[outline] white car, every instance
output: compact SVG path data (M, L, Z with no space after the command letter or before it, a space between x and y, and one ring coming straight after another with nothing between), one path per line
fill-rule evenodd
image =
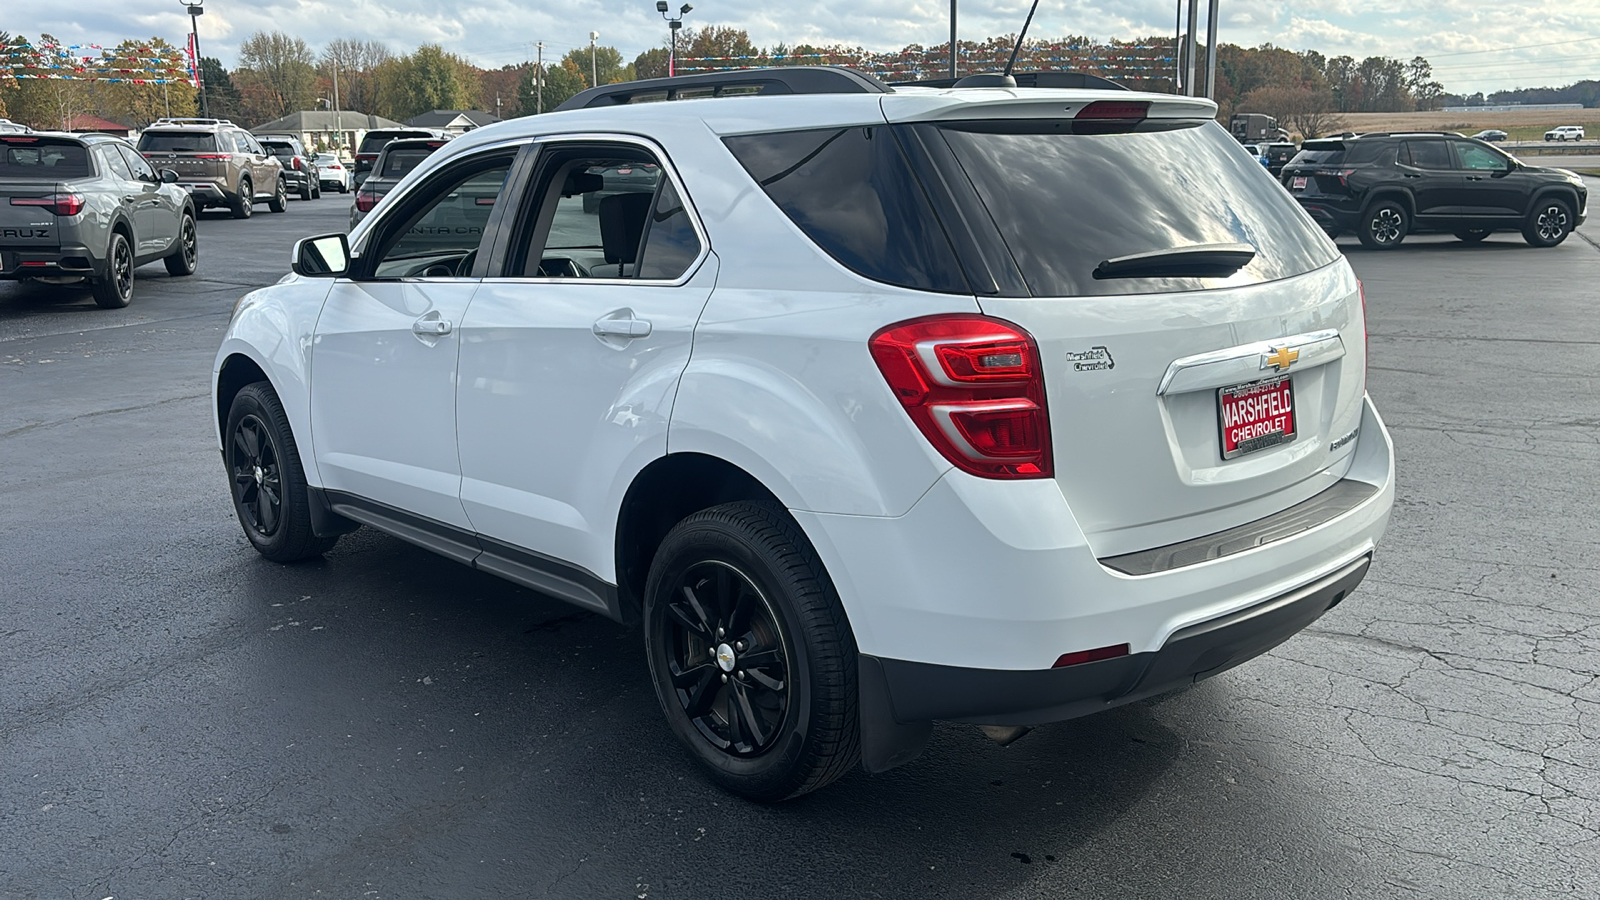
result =
M644 657L671 728L718 784L769 802L817 789L858 764L879 772L917 757L937 719L985 725L996 740L1204 679L1274 647L1347 598L1366 572L1395 498L1392 443L1364 387L1367 347L1362 289L1339 250L1217 123L1211 100L1115 90L891 87L849 70L798 67L608 85L578 94L555 113L482 127L451 142L411 171L353 232L301 240L292 276L240 299L215 362L217 430L243 532L263 556L282 563L318 555L361 524L620 621L642 624ZM654 190L609 190L604 171L655 167ZM705 97L777 79L786 95ZM630 104L631 95L682 91L704 99Z
M1569 125L1557 127L1544 133L1544 141L1581 141L1585 139L1585 130L1582 126Z
M345 194L350 190L350 180L348 170L334 154L317 154L315 161L318 172L318 177L322 190L332 189Z

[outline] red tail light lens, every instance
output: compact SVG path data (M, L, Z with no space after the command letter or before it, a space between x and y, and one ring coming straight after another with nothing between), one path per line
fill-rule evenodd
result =
M1131 648L1130 644L1124 643L1088 650L1071 652L1061 655L1051 668L1057 668L1068 667L1101 660L1121 657L1129 655Z
M1148 117L1150 102L1100 101L1096 101L1087 105L1073 117L1077 119L1143 120Z
M296 170L303 170L303 163L301 158L297 157L292 157L292 167Z
M356 193L355 204L358 211L363 212L370 212L376 204L378 200L378 196L370 190L364 188Z
M871 354L890 387L921 432L944 457L963 471L990 478L1041 478L1053 475L1048 415L1039 352L1031 336L1013 324L985 316L959 314L927 317L903 322L877 331L868 343Z
M201 160L225 160L230 158L230 156L226 154L196 154L189 158Z
M73 216L82 211L86 202L84 195L77 193L59 193L41 197L11 197L10 204L14 206L24 206L44 208L59 216Z

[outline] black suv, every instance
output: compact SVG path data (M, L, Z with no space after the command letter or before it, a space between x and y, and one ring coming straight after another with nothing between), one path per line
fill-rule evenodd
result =
M1529 245L1547 248L1561 243L1586 217L1587 189L1581 178L1571 171L1530 166L1483 142L1451 133L1383 133L1306 141L1297 156L1282 170L1282 181L1304 208L1331 235L1353 231L1368 249L1394 249L1411 232L1446 232L1472 244L1497 230L1520 230Z

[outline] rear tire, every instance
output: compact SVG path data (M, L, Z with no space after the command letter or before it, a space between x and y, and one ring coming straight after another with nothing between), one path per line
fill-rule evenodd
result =
M303 201L309 201L313 199L315 193L308 182L301 187L299 194L299 198Z
M1572 222L1572 214L1566 202L1559 199L1544 199L1535 205L1523 227L1523 235L1528 244L1537 247L1553 247L1562 243L1571 232Z
M268 382L263 381L244 386L234 398L224 431L224 452L235 510L247 539L261 556L275 562L292 562L321 555L337 544L338 536L318 537L312 531L307 486L285 410Z
M856 643L833 584L804 534L783 510L765 503L735 502L701 511L674 525L655 554L645 589L644 625L648 663L658 698L675 735L719 786L754 800L773 803L823 787L856 766L860 757Z
M172 252L163 261L170 276L179 277L192 275L196 271L198 256L197 230L194 216L186 210L180 218L177 243Z
M1406 236L1409 225L1409 218L1404 207L1393 201L1384 200L1373 204L1363 216L1357 234L1363 246L1372 250L1387 250L1397 248Z
M252 216L254 202L253 185L247 176L241 179L237 196L229 204L234 219L247 219Z
M1454 232L1455 236L1464 243L1473 244L1481 242L1491 233L1489 229L1477 228L1479 229L1465 229Z
M133 295L134 269L131 248L127 239L119 230L112 233L107 255L107 269L105 277L91 279L92 294L97 306L106 309L124 308L130 304Z
M268 204L269 211L273 213L281 213L286 211L288 203L287 191L287 187L285 179L279 177L273 196L269 199Z

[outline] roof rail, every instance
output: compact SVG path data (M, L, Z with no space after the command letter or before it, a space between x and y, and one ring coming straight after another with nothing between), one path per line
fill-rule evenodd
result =
M232 125L231 120L225 119L189 117L162 117L151 123L152 125Z
M891 93L893 89L875 77L849 68L833 66L793 66L729 71L651 79L599 86L582 91L558 106L555 111L602 107L654 100L669 100L749 94L773 95L808 94Z
M1077 88L1131 90L1124 85L1101 76L1079 71L1039 71L1035 72L1013 72L1012 76L1018 88ZM937 78L915 81L891 82L890 86L945 88L957 87L964 78Z
M1410 136L1445 136L1464 137L1459 132L1451 131L1430 131L1408 130L1407 131L1385 132L1370 132L1354 134L1349 139Z

